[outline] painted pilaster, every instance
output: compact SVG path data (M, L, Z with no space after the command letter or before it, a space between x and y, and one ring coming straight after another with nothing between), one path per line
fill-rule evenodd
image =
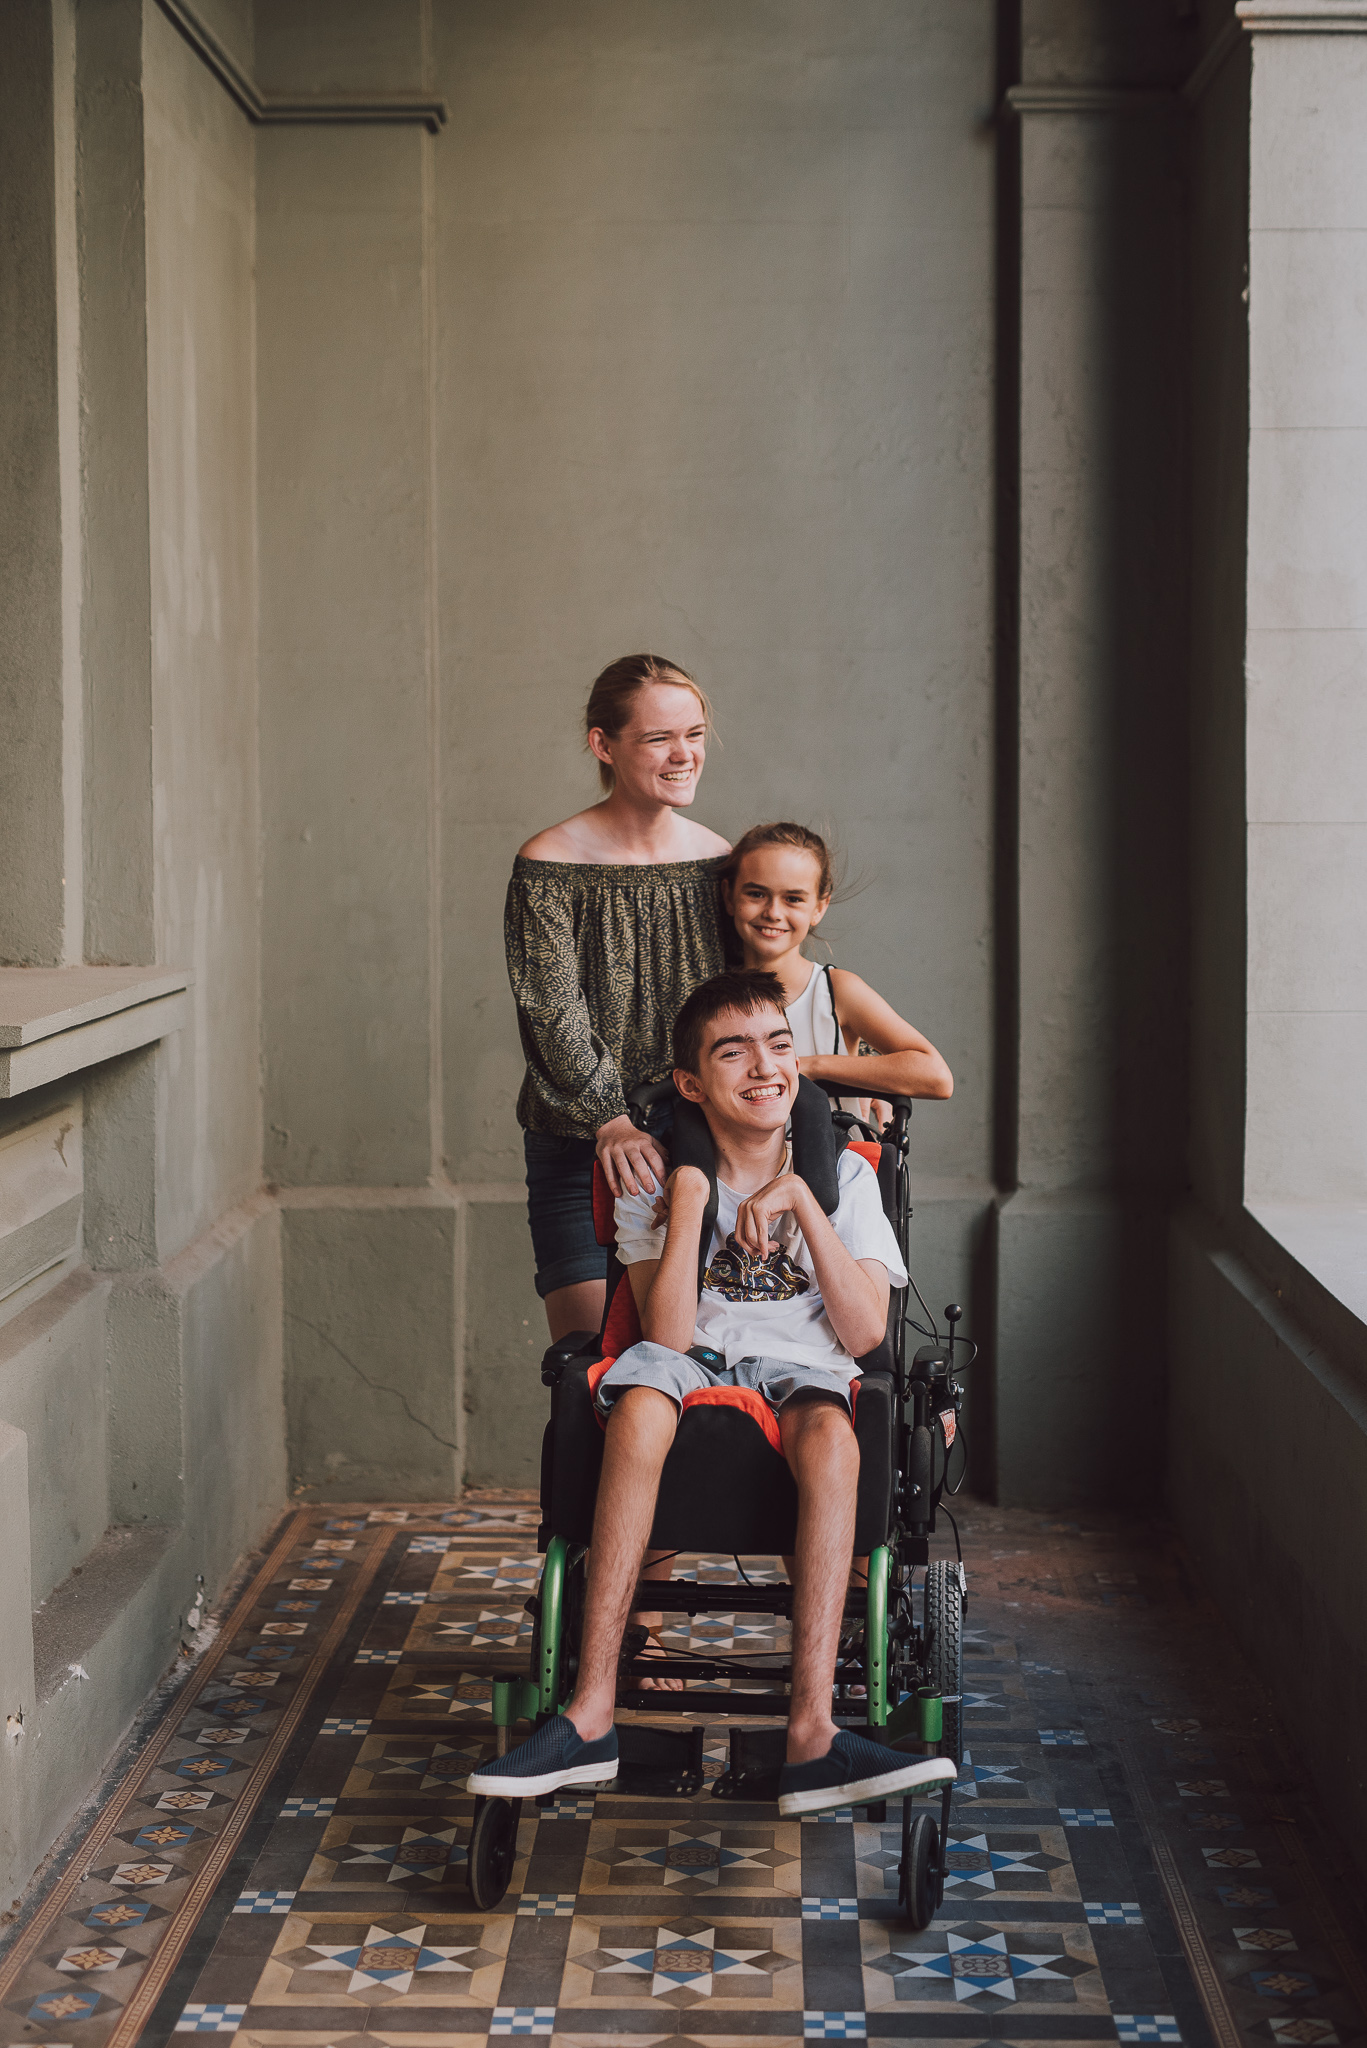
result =
M74 42L71 8L61 0L24 0L6 15L8 57L0 79L0 343L6 370L0 398L0 465L7 482L0 523L0 718L4 732L0 764L0 962L49 966L81 958L79 723L79 514L76 466L74 156L71 148Z
M1182 326L1178 101L1161 89L1029 81L1008 93L1002 147L1018 151L1018 523L1015 552L1014 746L1001 815L1016 815L1003 945L1014 971L1018 1019L1007 1055L1009 1097L996 1263L995 1485L1002 1500L1056 1505L1151 1496L1157 1487L1162 1347L1161 1210L1180 1150L1181 1078L1183 781Z
M1367 1201L1367 1105L1343 1077L1361 1072L1367 1049L1367 472L1367 3L1250 0L1237 11L1254 40L1250 138L1247 643L1248 1075L1244 1195L1250 1203Z
M143 0L95 0L80 10L77 56L77 113L82 172L78 194L79 231L84 255L81 278L83 465L85 481L86 561L83 648L85 678L86 948L90 961L146 965L154 960L152 791L152 657L148 488L146 197L142 86Z

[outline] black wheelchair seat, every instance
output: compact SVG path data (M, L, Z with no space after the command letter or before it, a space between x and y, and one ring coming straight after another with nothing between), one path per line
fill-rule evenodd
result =
M651 1543L654 1548L742 1553L791 1552L796 1540L797 1493L788 1465L744 1409L699 1404L685 1409L662 1473ZM589 1387L588 1362L573 1362L553 1391L552 1416L544 1437L541 1494L544 1536L553 1531L586 1546L590 1539L603 1447L603 1432ZM886 1542L892 1518L894 1470L893 1380L875 1372L856 1382L854 1424L860 1455L855 1547L861 1555Z

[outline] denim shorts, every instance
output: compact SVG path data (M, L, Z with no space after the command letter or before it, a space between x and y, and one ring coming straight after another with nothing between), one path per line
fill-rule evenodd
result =
M528 1214L536 1266L535 1287L543 1300L551 1291L589 1281L604 1281L607 1272L608 1250L596 1241L592 1205L592 1175L596 1149L594 1140L524 1130Z
M592 1209L592 1186L596 1145L594 1140L523 1130L529 1217L534 1252L536 1293L543 1299L552 1291L587 1281L606 1280L609 1250L596 1241ZM667 1149L673 1119L671 1103L658 1105L649 1113L648 1132Z

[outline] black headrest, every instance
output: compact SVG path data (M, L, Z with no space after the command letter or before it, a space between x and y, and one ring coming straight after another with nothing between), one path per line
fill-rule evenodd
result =
M830 1101L823 1091L805 1077L801 1077L791 1116L794 1170L808 1183L824 1214L832 1215L839 1203L838 1157L847 1139L833 1124ZM697 1166L715 1184L715 1153L710 1130L700 1107L676 1095L670 1155L671 1168L686 1164Z
M801 1075L791 1118L795 1172L808 1183L824 1214L829 1216L835 1212L839 1202L838 1169L839 1154L847 1144L847 1133L837 1130L832 1120L832 1103L821 1088L806 1077Z

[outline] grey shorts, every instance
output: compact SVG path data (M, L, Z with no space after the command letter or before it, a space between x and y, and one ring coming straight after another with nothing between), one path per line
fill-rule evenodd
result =
M629 1387L644 1386L665 1393L682 1409L684 1396L709 1388L741 1387L756 1390L776 1413L796 1395L823 1395L840 1401L848 1415L853 1413L848 1382L841 1375L826 1369L764 1357L745 1357L730 1365L720 1364L714 1368L659 1344L642 1340L623 1352L597 1384L595 1401L600 1414L607 1415L616 1397Z

